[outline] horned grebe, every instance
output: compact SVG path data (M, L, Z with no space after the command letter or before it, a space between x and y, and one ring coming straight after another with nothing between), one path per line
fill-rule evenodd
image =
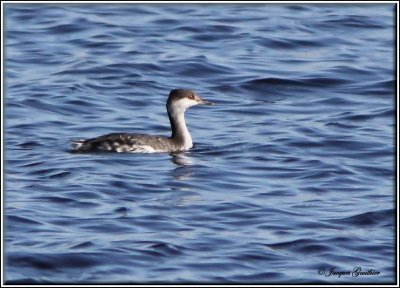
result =
M184 115L186 109L192 106L200 104L212 105L214 104L201 98L192 90L184 89L175 89L170 92L166 105L167 110L171 126L172 133L171 137L157 136L152 136L143 134L125 133L113 133L104 135L94 138L83 140L73 140L72 144L75 152L113 151L116 152L140 152L144 153L165 152L177 152L186 151L192 148L193 144L191 136L186 126Z

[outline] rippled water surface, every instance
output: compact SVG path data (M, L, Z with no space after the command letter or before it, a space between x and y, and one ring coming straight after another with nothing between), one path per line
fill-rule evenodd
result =
M395 278L394 221L395 217L394 188L395 83L394 68L394 5L242 4L209 5L179 4L89 4L5 4L5 172L5 277L8 283L208 283L391 283ZM170 89L189 87L217 105L210 107L194 107L187 112L187 122L196 146L191 151L177 155L161 154L74 154L69 152L70 139L92 137L112 132L134 132L167 135L171 133L164 105ZM355 268L380 272L374 275L337 275Z

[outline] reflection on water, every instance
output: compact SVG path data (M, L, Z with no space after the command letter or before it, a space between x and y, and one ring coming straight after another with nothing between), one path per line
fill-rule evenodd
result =
M172 154L171 157L172 155L171 161L177 165L184 166L189 166L194 165L194 159L188 155L191 155L188 153L179 153L177 154Z

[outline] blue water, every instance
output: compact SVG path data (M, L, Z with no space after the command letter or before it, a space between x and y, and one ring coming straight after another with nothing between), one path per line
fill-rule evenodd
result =
M41 4L5 4L5 168L4 172L5 256L5 280L9 283L254 283L392 283L395 279L395 145L394 4L329 5L307 4L118 4L59 5ZM193 107L187 113L187 120L195 145L191 151L173 156L168 154L74 154L69 152L70 139L92 137L112 132L133 132L170 135L170 128L164 105L169 91L178 87L192 88L204 98L217 103L211 107ZM378 272L373 275L345 275L357 267Z

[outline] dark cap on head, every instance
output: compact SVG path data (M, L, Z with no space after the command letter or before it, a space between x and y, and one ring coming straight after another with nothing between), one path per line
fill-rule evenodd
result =
M196 95L197 94L193 91L189 89L185 89L179 88L180 89L175 89L171 90L169 96L170 98L179 99L185 98L192 95Z
M188 98L190 97L194 98L196 97L196 93L193 91L189 89L188 89L178 88L180 89L175 89L171 90L167 101L167 106L171 104L171 103L184 98Z
M210 102L203 99L196 94L193 90L180 88L178 89L174 89L170 91L169 97L167 102L167 106L171 104L171 102L172 102L185 98L189 98L187 99L193 100L197 102L197 104L201 104L212 105L214 104Z

